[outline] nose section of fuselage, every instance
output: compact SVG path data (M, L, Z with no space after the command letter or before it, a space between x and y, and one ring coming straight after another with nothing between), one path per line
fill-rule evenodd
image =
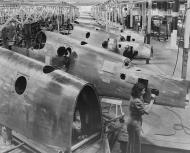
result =
M180 107L184 108L186 105L186 99L187 89L187 85L184 81L180 80L176 80L172 79L163 78L161 79L154 80L156 81L160 84L157 85L157 87L160 91L160 95L158 98L158 104L160 104L175 107ZM153 84L154 86L154 82L152 82Z
M156 100L156 104L161 105L184 108L189 100L187 100L190 94L189 87L190 87L189 82L183 80L172 78L167 77L163 75L154 75L148 71L144 71L146 70L141 68L135 67L124 67L120 69L119 76L119 78L118 85L120 81L121 88L126 91L122 93L128 93L129 95L132 88L135 83L140 82L145 84L145 87L147 84L149 89L155 89L159 91L159 96L157 96Z

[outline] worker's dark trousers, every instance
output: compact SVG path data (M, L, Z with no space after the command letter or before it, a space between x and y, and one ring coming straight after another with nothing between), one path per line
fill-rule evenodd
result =
M140 135L141 127L139 123L137 122L139 121L135 121L131 124L129 123L127 128L128 132L128 137L129 135L128 139L127 152L128 153L141 153L141 146ZM138 123L133 123L136 122Z
M121 153L127 153L127 142L123 141L119 141L120 145L120 147Z

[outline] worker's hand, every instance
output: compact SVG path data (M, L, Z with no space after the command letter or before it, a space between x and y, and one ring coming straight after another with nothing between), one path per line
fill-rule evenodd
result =
M156 97L156 95L155 94L151 94L151 98L155 99Z
M125 113L123 112L122 111L121 116L125 116Z
M156 95L155 94L151 94L151 103L154 103L156 98Z

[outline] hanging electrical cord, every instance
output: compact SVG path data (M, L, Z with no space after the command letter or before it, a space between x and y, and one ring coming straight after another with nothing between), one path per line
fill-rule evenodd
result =
M173 76L174 76L176 69L179 57L180 46L180 42L183 37L182 36L181 34L180 37L178 44L178 49L176 62L174 68L172 75ZM184 14L182 22L183 24L182 23L181 33L183 33L184 25L185 18L187 10L188 9L186 9Z
M168 107L165 107L165 108L177 116L180 121L180 123L176 123L173 125L173 129L177 131L178 130L183 130L185 134L190 135L190 127L185 126L183 123L183 121L181 115L176 112Z
M176 62L174 68L172 75L173 76L174 76L176 69L179 57L179 53L180 49L179 44L178 42L178 49ZM181 39L181 38L180 37L180 39Z
M178 119L179 119L180 123L174 123L173 126L174 133L170 134L167 134L157 133L154 135L168 136L172 136L176 134L177 132L175 131L183 130L186 135L190 135L190 127L187 126L183 124L183 121L181 115L176 112L168 107L163 107L173 113Z

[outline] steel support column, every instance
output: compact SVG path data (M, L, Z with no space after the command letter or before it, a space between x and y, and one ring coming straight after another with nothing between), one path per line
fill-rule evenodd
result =
M147 44L150 44L151 32L151 18L152 14L151 16L152 6L152 0L149 0L148 3L148 19L147 28L146 41Z
M187 9L185 23L184 39L183 57L182 64L182 71L181 78L183 79L187 79L187 74L190 73L190 69L188 73L188 70L190 66L188 66L188 58L190 50L189 46L190 42L189 39L190 41L190 27L189 29L190 21L190 0L187 0ZM190 79L189 77L188 80Z
M174 2L173 11L173 21L172 19L173 30L171 36L171 48L177 49L177 30L178 16L179 8L180 4L179 0L175 0Z
M145 31L146 29L146 3L142 3L142 31Z

